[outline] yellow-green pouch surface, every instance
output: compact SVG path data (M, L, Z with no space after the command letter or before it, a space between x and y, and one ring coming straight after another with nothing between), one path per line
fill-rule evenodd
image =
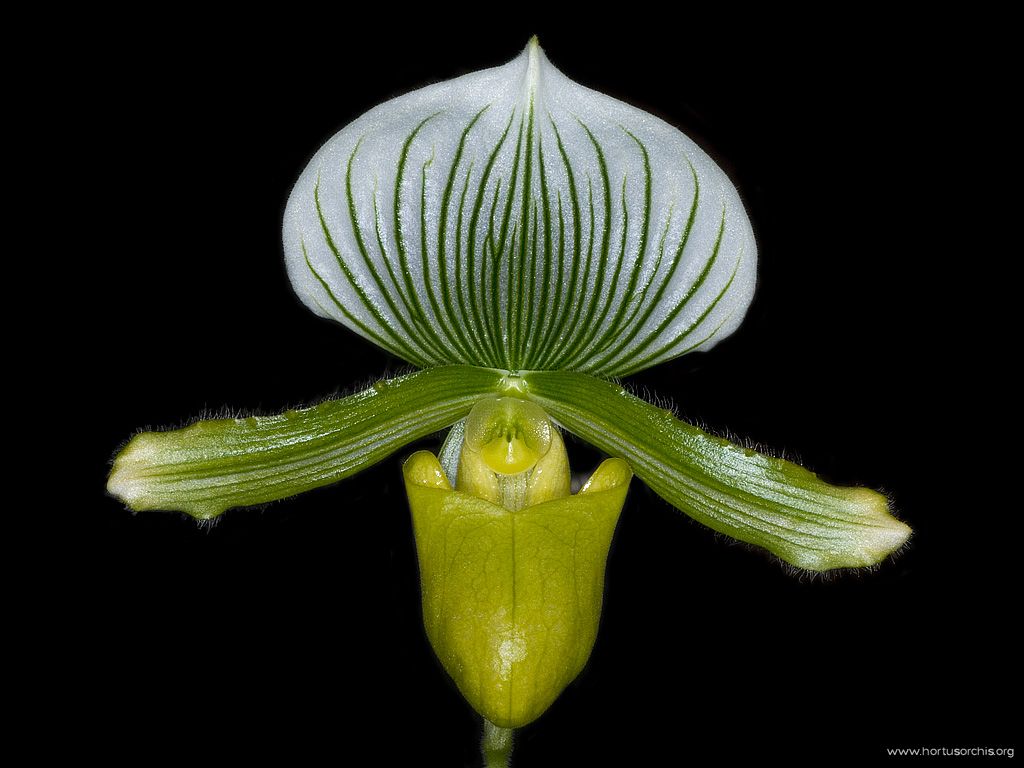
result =
M419 451L405 463L404 474L413 520L421 574L424 622L431 645L465 697L478 712L497 726L517 728L538 718L584 667L596 639L602 602L604 573L609 548L632 474L625 461L606 459L578 494L542 502L514 512L489 501L453 489L435 456Z

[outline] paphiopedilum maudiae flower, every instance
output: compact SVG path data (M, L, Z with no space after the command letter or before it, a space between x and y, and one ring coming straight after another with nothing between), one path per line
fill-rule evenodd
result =
M464 695L485 719L485 753L499 762L508 754L508 730L537 718L584 666L597 635L607 551L633 473L675 507L716 531L766 549L793 566L814 571L874 565L903 544L911 530L890 514L886 497L867 489L832 486L794 464L712 436L627 392L614 379L713 345L739 326L754 292L756 243L739 195L724 173L689 138L655 117L574 83L551 66L534 39L512 63L421 89L373 109L340 131L314 157L291 193L283 223L286 261L293 288L308 306L421 369L344 398L274 416L200 421L184 429L137 434L116 458L107 489L134 510L178 510L203 520L233 508L269 502L340 480L439 430L451 429L438 458L423 451L407 459L404 470L420 561L425 626L434 649ZM577 494L572 494L561 427L611 455Z

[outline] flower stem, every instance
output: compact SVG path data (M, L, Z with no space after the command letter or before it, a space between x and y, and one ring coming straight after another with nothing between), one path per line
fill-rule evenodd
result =
M513 744L513 729L496 726L488 720L484 718L484 727L481 747L484 759L485 768L509 768Z

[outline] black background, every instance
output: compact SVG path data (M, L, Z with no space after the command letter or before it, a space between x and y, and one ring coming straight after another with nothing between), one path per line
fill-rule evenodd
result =
M421 625L416 560L397 456L339 485L256 510L231 511L210 528L176 514L130 514L102 491L111 456L134 430L180 424L208 412L271 412L356 388L405 366L354 335L307 312L290 291L282 261L279 224L290 186L318 147L345 124L387 97L511 59L536 31L551 61L573 79L655 113L690 135L728 171L748 206L760 247L759 291L742 329L710 353L692 355L632 378L633 385L672 400L687 419L784 451L834 482L883 488L916 534L906 551L874 572L814 578L794 575L765 555L717 536L670 508L635 480L611 553L601 631L589 666L543 718L518 734L518 765L690 764L781 759L795 765L885 761L885 746L1003 746L1013 743L1002 693L1009 684L1008 584L983 519L1009 512L966 502L952 428L930 426L950 385L934 369L939 304L924 273L943 260L926 194L943 181L930 171L948 73L919 30L845 19L807 35L777 18L771 30L676 26L634 31L611 22L595 31L512 23L456 35L437 17L403 29L364 26L218 25L178 20L96 46L77 84L89 94L89 143L77 147L88 170L67 196L93 211L81 228L91 256L81 266L104 279L90 290L88 363L81 386L88 404L77 498L60 524L71 546L50 564L60 577L52 616L61 672L47 710L86 753L251 758L279 755L296 764L321 753L346 763L368 748L377 764L476 765L480 724L432 655ZM598 455L575 444L575 468L596 465Z

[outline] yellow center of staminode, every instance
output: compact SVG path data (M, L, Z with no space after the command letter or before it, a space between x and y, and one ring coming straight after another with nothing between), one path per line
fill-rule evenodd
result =
M533 468L547 453L551 446L551 424L543 410L534 403L513 397L485 398L473 408L466 421L466 446L478 455L492 471L505 475L515 475Z
M517 425L509 425L505 432L494 438L487 443L480 449L479 453L487 465L495 472L508 475L517 474L533 468L541 457L537 445L532 445Z
M489 397L475 404L466 421L464 442L459 464L457 489L492 502L516 512L529 505L569 495L569 468L564 446L559 435L544 412L538 405L517 397Z

